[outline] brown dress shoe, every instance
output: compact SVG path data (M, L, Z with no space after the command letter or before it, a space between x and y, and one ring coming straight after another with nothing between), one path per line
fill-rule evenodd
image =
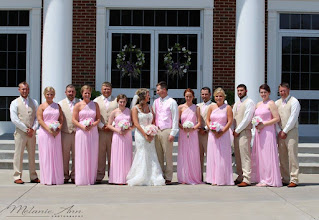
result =
M289 184L287 187L297 187L298 185L292 182L290 183Z
M32 183L40 183L40 181L37 177L36 179L29 181Z
M71 183L74 184L75 184L75 180L73 179L71 179Z
M70 183L69 182L69 180L65 179L64 180L64 184Z
M244 187L251 186L251 185L245 182L242 182L236 186L240 187Z
M235 185L237 185L241 183L242 182L236 179L234 182Z
M167 185L171 185L172 184L170 180L166 180L165 183Z
M24 182L20 179L16 180L15 179L14 183L19 184L24 184Z

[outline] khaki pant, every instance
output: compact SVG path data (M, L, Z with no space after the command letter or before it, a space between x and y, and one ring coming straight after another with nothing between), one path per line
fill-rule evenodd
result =
M282 182L288 184L291 182L298 184L299 167L298 156L298 130L299 129L295 128L288 132L287 137L286 139L282 139L278 138L278 148L280 163L281 174L282 178Z
M38 178L37 175L35 167L35 154L36 142L35 131L33 136L32 137L28 137L26 133L22 131L17 129L14 134L15 146L15 150L13 162L14 176L13 174L14 180L22 179L23 162L23 158L25 147L26 147L28 154L29 167L30 179L31 180Z
M70 134L69 133L61 132L62 146L63 159L64 175L64 179L67 180L68 180L71 178L73 181L75 177L75 132ZM69 166L70 156L70 152L72 152L72 169L70 174L69 172Z
M248 130L243 130L239 135L239 136L234 138L234 151L235 155L236 165L237 174L239 175L237 179L238 181L242 181L248 184L251 184L251 140L252 136L251 134L251 130L247 129Z
M207 148L208 136L208 132L204 132L206 133L203 135L199 133L198 134L199 141L199 145L200 157L201 165L202 175L204 171L204 158L205 154L207 157Z
M167 180L171 181L173 176L173 159L172 155L173 149L173 143L168 140L171 130L172 129L167 129L163 130L159 130L155 138L155 145L158 158L161 167L164 175L165 180ZM164 161L166 161L166 166L164 166Z
M111 148L113 132L109 131L105 132L106 131L100 131L99 129L99 146L98 165L97 177L96 180L98 181L102 181L105 176L106 163L106 159L107 157L108 165L108 171L110 171L111 157Z

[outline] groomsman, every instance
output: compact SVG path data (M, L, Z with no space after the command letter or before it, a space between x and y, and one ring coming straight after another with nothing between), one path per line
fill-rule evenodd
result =
M234 104L233 108L234 128L234 150L235 154L236 166L238 176L236 180L235 179L235 184L240 187L245 187L251 185L251 140L252 136L251 132L252 126L251 122L255 111L255 105L253 101L247 96L247 87L243 84L237 85L237 94L240 100Z
M76 183L74 182L75 176L75 161L74 157L75 153L75 135L76 127L73 125L72 120L73 109L75 105L75 104L79 102L79 99L75 98L76 94L76 92L75 87L71 84L70 84L66 86L65 95L66 93L66 98L60 101L59 104L62 110L63 114L63 123L61 131L62 149L63 156L64 178L64 183L68 183L70 178L72 183ZM72 167L71 174L69 171L70 152L72 152Z
M299 164L298 159L298 119L301 107L299 101L294 97L290 95L290 88L288 83L283 83L279 85L279 93L281 98L275 102L278 108L279 113L281 120L279 123L279 130L277 126L277 130L279 131L278 138L278 147L281 173L282 177L283 185L287 185L289 187L296 187L298 184Z
M207 113L209 105L212 103L211 98L211 92L210 88L206 87L203 87L201 90L201 97L203 101L203 102L196 105L200 108L201 122L201 128L199 129L199 133L198 137L199 139L200 157L201 165L202 175L203 177L204 165L204 155L208 154L207 153L207 147L208 135L208 131L209 131L206 125Z
M167 184L171 184L172 179L173 175L173 160L172 155L174 138L178 132L178 106L175 100L168 96L168 87L166 82L162 81L156 85L157 93L160 97L155 100L153 104L153 111L155 115L155 124L159 127L159 131L155 138L155 145L158 158L160 164ZM164 161L166 161L166 166L164 166Z
M21 82L18 89L20 96L11 102L10 109L10 114L11 120L15 125L16 127L14 135L15 145L15 150L13 162L14 174L14 183L19 184L23 184L22 178L23 160L24 151L25 147L27 148L29 164L29 170L31 183L40 183L35 168L35 157L36 139L35 132L38 126L36 115L38 105L37 101L28 97L29 93L29 85L25 82Z
M101 91L102 95L93 100L99 105L101 117L100 123L98 124L99 134L99 149L98 164L98 168L96 182L100 184L105 176L106 157L108 161L108 171L110 170L111 150L111 145L113 132L107 127L109 117L112 111L118 107L117 101L115 100L111 101L112 88L112 84L109 82L105 82L102 84Z

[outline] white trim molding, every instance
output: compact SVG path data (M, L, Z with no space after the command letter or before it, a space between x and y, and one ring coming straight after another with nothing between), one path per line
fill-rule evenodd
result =
M42 8L42 0L2 0L0 3L0 9L29 9L38 8Z

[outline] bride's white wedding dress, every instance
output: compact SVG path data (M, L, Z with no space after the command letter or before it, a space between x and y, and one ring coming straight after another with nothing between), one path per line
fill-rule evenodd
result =
M134 159L130 170L127 176L127 183L129 186L142 185L150 186L155 185L153 186L165 185L165 181L163 177L161 168L159 164L155 147L154 138L150 144L143 136L137 128L135 134L135 141L136 147ZM140 126L144 129L144 127L152 123L153 119L153 115L151 112L147 113L142 113L137 107L138 113L138 118Z

